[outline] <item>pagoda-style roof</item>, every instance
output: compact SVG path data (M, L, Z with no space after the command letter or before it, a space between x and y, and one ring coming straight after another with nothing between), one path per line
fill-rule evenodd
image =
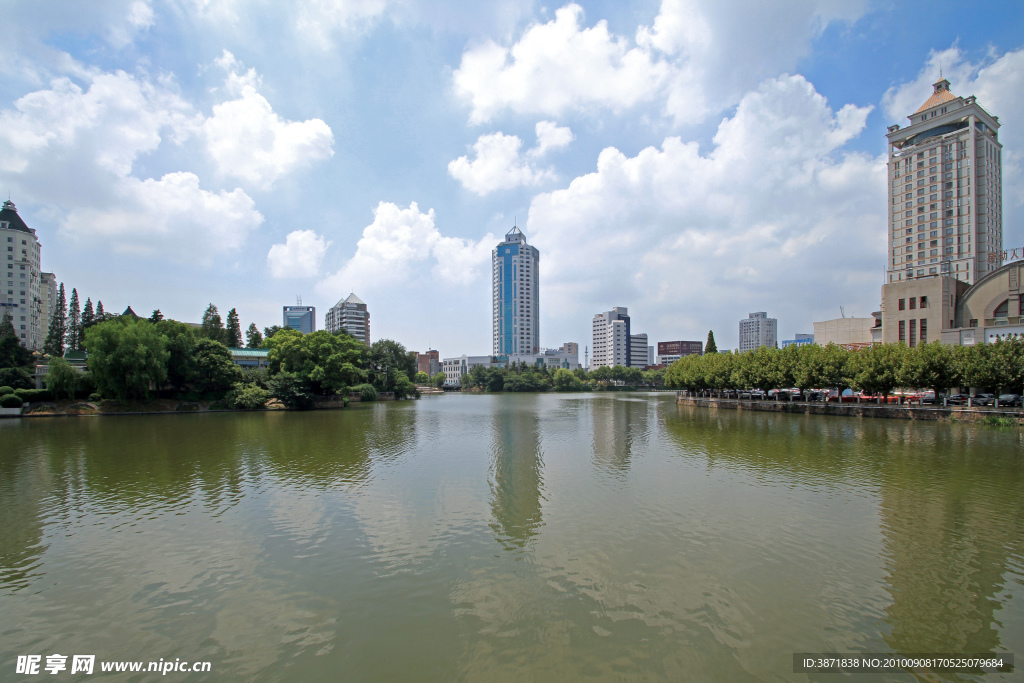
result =
M351 294L341 303L361 304L365 305L365 302L363 301L357 296L353 293L349 293Z
M949 89L950 84L948 80L944 79L940 79L939 81L933 84L933 93L911 116L915 115L939 105L957 99L957 98Z
M130 305L129 305L121 315L122 316L129 316L133 318L140 318L133 310Z
M2 209L0 209L0 223L7 223L7 229L11 229L25 232L34 235L34 231L27 226L23 220L18 214L14 203L10 200L3 201Z

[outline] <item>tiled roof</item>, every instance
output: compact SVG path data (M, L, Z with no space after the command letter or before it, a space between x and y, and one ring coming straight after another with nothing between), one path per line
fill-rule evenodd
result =
M957 99L958 98L947 89L938 90L931 95L927 101L918 108L913 114L917 114L923 111L930 109L943 103Z
M269 349L252 348L254 349L246 348L236 348L230 347L229 350L231 352L232 356L246 358L266 358L269 353Z
M0 209L0 222L8 222L8 229L16 230L34 234L32 230L27 226L18 214L14 202L7 200L3 202L2 209Z

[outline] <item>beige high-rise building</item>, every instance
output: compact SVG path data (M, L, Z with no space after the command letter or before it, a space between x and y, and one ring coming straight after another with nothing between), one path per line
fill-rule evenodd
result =
M11 315L13 327L22 345L31 350L40 349L45 341L49 320L44 320L40 295L41 276L40 269L40 246L35 230L28 227L18 214L13 202L7 199L0 210L0 246L4 247L5 260L0 263L0 303Z
M909 118L908 127L889 126L887 137L889 144L888 189L890 213L887 283L945 274L970 284L1002 265L1002 217L1001 145L998 139L999 119L985 111L973 97L954 96L947 80L941 79L933 85L933 94Z

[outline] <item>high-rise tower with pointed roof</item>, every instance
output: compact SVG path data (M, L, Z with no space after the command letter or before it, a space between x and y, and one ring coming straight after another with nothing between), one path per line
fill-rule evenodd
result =
M40 246L35 230L29 228L18 214L13 202L7 199L0 210L0 248L5 259L0 262L0 307L11 315L13 327L22 345L30 349L41 349L50 321L43 318L43 303L40 297L41 276L40 267Z
M370 346L370 316L366 303L352 292L348 297L339 301L336 305L329 309L325 316L325 329L333 333L342 330L347 332L367 345Z
M539 253L536 248L527 244L525 236L518 227L513 227L492 251L492 305L493 309L492 350L493 355L537 354L540 350L539 341Z
M887 283L938 275L949 275L970 284L1001 266L1002 220L1001 145L998 139L999 119L985 111L973 97L960 97L952 94L948 80L940 78L933 86L933 93L909 118L908 127L889 126L887 136L889 147L888 182L889 211Z

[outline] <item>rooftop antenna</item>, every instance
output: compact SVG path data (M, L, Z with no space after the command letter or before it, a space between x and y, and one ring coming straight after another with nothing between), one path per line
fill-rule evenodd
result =
M297 298L297 306L301 306L302 304L302 300L301 295L297 295L296 300Z
M840 306L841 313L841 317L844 318L845 318L845 314L844 307L842 306Z

